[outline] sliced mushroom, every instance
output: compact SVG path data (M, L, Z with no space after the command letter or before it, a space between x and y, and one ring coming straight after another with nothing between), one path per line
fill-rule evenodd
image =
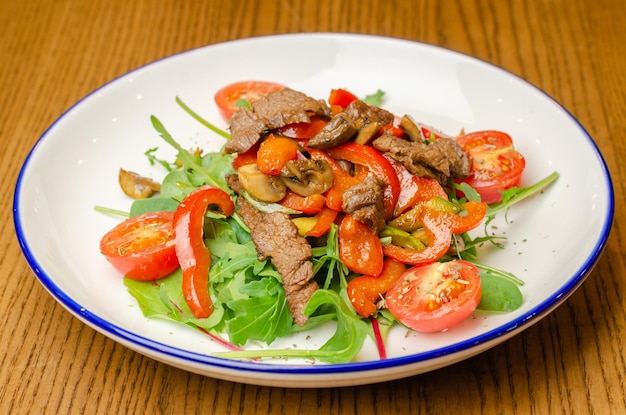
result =
M372 138L379 132L382 126L379 122L373 121L365 124L360 128L356 136L353 141L359 144L365 145L369 143Z
M240 167L238 170L238 177L241 184L246 191L255 199L265 202L276 202L281 200L286 194L286 187L284 182L277 176L270 176L263 173L259 170L256 164L249 164Z
M421 143L425 140L421 130L415 121L408 115L404 115L401 119L399 125L405 132L409 138L413 142L417 142Z
M319 149L327 149L338 146L349 141L357 132L358 128L353 121L345 113L339 113L332 118L324 128L309 140L308 145L309 147Z
M125 194L135 199L141 199L150 197L155 192L160 192L160 184L150 179L133 172L120 168L118 178L119 183Z
M302 159L292 160L287 162L281 171L280 176L284 183L289 189L298 194L305 197L310 195L323 193L329 189L333 183L333 176L332 171L328 163L324 160Z

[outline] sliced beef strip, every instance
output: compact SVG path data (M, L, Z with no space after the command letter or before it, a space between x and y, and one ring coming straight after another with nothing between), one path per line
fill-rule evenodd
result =
M310 122L310 114L313 113L330 119L331 114L330 109L324 101L312 98L303 93L286 87L282 90L270 93L253 102L250 109L240 108L232 115L230 129L231 137L225 147L225 153L242 153L248 150L262 138L264 131L276 129L288 124L302 122Z
M360 129L364 125L373 122L378 122L381 126L393 123L395 116L388 111L382 108L368 104L360 100L356 100L349 104L344 111L357 125Z
M460 178L469 176L469 163L466 155L454 139L443 137L427 144L423 142L410 142L389 134L383 134L372 143L376 149L387 154L404 165L412 173L419 176L432 177L436 179L442 184L446 182L449 177Z
M264 121L266 127L271 130L276 129L288 124L303 122L310 122L310 118L309 114L312 113L330 118L331 113L329 107L324 101L315 99L301 92L286 87L285 89L265 95L251 104L252 110L260 119Z
M226 144L224 150L227 153L244 153L254 146L260 139L265 128L265 123L251 111L240 108L232 115L230 128L231 138Z
M367 225L376 232L380 232L385 226L385 220L383 198L384 196L383 191L385 184L373 175L368 175L362 182L347 189L342 198L342 206L345 211L353 216L353 218Z
M318 284L313 280L312 249L306 239L298 234L297 228L287 215L280 212L268 213L260 212L242 198L237 199L238 211L244 222L250 229L252 239L256 247L260 260L269 259L282 277L288 305L295 322L299 325L304 325L309 318L302 312L311 295L318 289ZM228 185L239 194L242 188L235 175L229 175L227 179Z

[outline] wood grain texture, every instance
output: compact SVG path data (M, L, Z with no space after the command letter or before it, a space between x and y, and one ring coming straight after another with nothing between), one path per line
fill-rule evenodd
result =
M0 201L0 414L170 414L187 413L248 414L549 414L626 414L626 270L621 243L625 238L624 188L626 148L626 10L623 0L402 0L242 1L147 0L98 2L85 0L27 0L0 2L0 191L4 196ZM107 81L154 60L192 48L250 36L316 31L364 33L403 38L439 45L499 65L531 82L562 103L592 136L605 157L614 182L616 202L614 227L604 254L584 285L552 314L509 341L466 361L426 374L376 385L330 389L281 389L231 383L191 374L139 355L86 327L57 304L31 273L17 243L12 222L12 196L20 166L39 136L71 105Z

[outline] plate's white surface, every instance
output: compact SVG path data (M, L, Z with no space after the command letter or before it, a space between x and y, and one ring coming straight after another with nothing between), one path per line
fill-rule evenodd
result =
M17 235L28 262L43 285L70 312L96 330L134 350L168 364L213 377L254 384L290 387L321 387L353 385L390 380L425 372L471 357L515 335L556 308L584 281L604 248L613 218L613 191L607 168L592 139L569 113L542 92L512 74L475 59L435 47L402 40L347 34L303 34L254 38L219 44L179 54L140 68L98 89L67 111L46 131L26 159L17 183L14 202L14 217ZM478 314L447 333L417 334L397 326L390 334L388 360L379 361L373 344L366 344L356 363L337 365L287 361L255 363L217 359L210 355L221 347L199 332L172 323L145 319L117 273L98 252L99 238L119 220L93 211L96 204L127 211L131 203L119 189L116 178L120 166L161 180L164 170L150 166L143 154L148 148L159 147L159 155L165 159L175 154L153 131L148 117L154 113L183 146L219 149L223 141L192 119L175 104L176 95L212 122L224 126L213 103L213 92L227 83L247 79L272 80L325 99L331 88L346 87L361 97L381 89L387 93L384 107L400 115L407 113L446 132L498 129L509 132L528 163L523 184L531 184L557 170L562 177L546 192L513 208L508 215L509 224L498 221L498 233L508 237L507 249L482 251L482 262L513 272L526 282L524 307L510 314ZM323 328L307 336L287 339L271 347L320 347L331 331ZM287 62L272 62L269 56L286 56Z

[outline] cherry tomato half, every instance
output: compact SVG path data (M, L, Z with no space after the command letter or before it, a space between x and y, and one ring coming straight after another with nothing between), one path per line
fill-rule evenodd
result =
M130 218L119 224L104 235L100 242L100 251L116 269L127 277L138 280L154 280L165 276L177 269L179 265L175 250L173 223L174 212L166 211L160 212L150 212Z
M481 196L482 202L490 204L502 201L502 191L519 185L525 165L525 158L514 149L511 137L506 133L498 131L480 131L460 136L457 140L470 159L470 174L468 178L457 180L461 182L466 182L476 190Z
M414 267L405 272L388 291L386 297L386 304L390 312L404 324L410 328L422 332L435 332L449 329L469 317L479 304L481 297L480 275L478 270L472 263L462 260L457 260L444 263L434 263Z
M216 92L214 99L217 105L221 115L227 122L238 108L237 102L244 99L250 103L269 93L284 89L284 86L276 83L263 81L243 81L227 85Z

